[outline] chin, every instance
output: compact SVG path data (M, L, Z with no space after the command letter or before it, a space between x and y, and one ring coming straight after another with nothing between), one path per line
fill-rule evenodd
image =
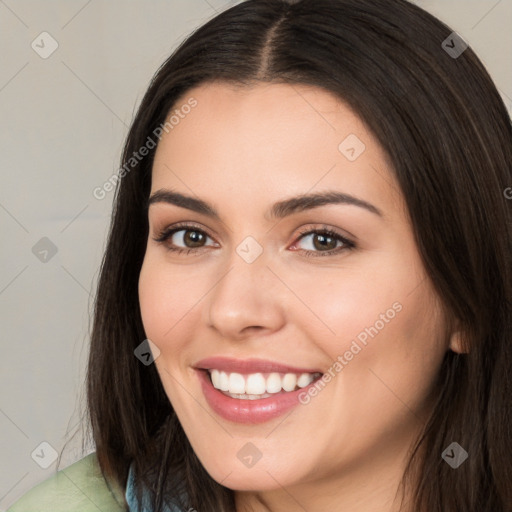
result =
M233 472L228 476L224 475L219 478L214 478L218 483L225 487L235 491L269 491L276 490L291 484L290 482L283 482L278 475L274 476L270 471L271 475L264 470L256 471L254 468L243 471L237 473Z
M293 471L295 468L278 467L274 460L269 460L265 462L263 458L255 463L252 467L247 467L237 459L235 463L231 462L228 464L224 458L221 460L211 460L201 463L210 476L219 484L232 490L241 491L269 491L278 489L295 484L301 477Z

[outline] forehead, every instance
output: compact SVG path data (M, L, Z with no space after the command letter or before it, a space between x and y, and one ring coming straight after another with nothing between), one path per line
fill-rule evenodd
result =
M345 125L350 125L358 131L365 130L363 123L345 102L327 90L303 84L265 83L260 82L250 85L243 85L226 82L208 82L191 89L182 95L176 102L170 113L180 109L192 97L198 102L191 113L189 125L194 125L200 117L203 121L239 125L243 124L248 131L251 123L243 123L248 117L252 121L259 120L259 124L253 125L255 133L260 126L269 129L269 124L275 125L275 132L291 121L295 123L299 117L311 121L312 116L317 117L311 128L317 130L336 130L340 127L332 124L333 119L342 115ZM302 126L297 125L296 130L305 131ZM173 132L180 132L177 125ZM282 119L282 126L278 121Z
M158 147L170 147L177 152L181 146L188 147L189 139L194 139L198 148L213 142L215 147L224 148L225 143L236 142L245 143L255 149L246 158L256 153L263 154L267 148L274 148L274 155L277 156L276 149L286 143L290 149L301 152L301 140L307 139L309 144L302 149L305 153L309 147L322 141L336 151L341 138L348 130L365 139L373 138L357 115L346 104L331 93L320 88L298 84L258 83L249 87L222 82L214 82L201 85L186 92L175 103L167 117L172 120ZM238 146L232 146L230 154L235 154ZM187 105L192 102L196 105L192 109ZM244 146L244 152L250 148Z
M375 137L348 105L331 93L319 88L305 85L266 83L248 87L219 82L201 85L188 91L176 102L167 118L174 115L172 128L162 135L154 160L151 192L168 186L185 191L201 191L202 195L218 192L236 191L242 204L248 197L243 192L249 190L264 197L272 195L272 190L280 190L279 196L306 193L315 188L346 188L353 194L361 196L376 196L378 187L381 194L400 196L393 182L386 156ZM354 159L344 151L352 148L361 155ZM193 108L183 107L195 103Z

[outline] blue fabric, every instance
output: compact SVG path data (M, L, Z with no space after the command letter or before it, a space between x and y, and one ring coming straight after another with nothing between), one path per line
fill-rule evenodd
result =
M137 501L135 491L135 476L133 466L133 462L130 466L125 495L126 500L128 504L130 512L153 512L150 503L150 495L148 489L144 489L141 503ZM162 510L165 512L187 512L175 505L164 504Z

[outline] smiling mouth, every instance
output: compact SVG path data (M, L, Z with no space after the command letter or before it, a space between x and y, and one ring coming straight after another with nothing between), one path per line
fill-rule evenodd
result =
M242 374L235 372L229 372L223 371L213 368L206 371L214 388L221 392L226 396L236 399L247 400L257 400L271 397L280 394L290 393L296 391L309 385L322 377L322 373L318 372L312 373L277 373L279 372Z

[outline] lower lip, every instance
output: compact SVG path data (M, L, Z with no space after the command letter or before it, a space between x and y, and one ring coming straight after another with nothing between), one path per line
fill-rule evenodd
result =
M271 397L253 400L245 399L237 399L227 396L220 391L213 387L209 374L206 370L197 370L203 392L206 399L212 410L225 419L236 423L251 424L263 423L280 416L299 404L299 394L307 391L309 387L314 385L316 381L303 388L290 392L280 392Z

